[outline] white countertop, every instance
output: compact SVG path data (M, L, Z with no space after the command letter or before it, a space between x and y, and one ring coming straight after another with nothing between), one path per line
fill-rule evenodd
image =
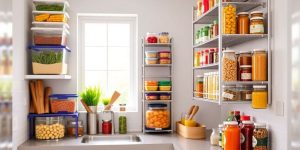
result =
M167 150L171 149L178 150L217 150L221 149L217 146L211 146L208 138L204 140L196 140L186 139L176 134L148 134L136 133L141 137L141 142L137 143L127 144L106 145L102 145L87 143L81 143L82 137L78 138L65 138L58 141L49 141L33 140L29 140L24 143L18 147L18 150L54 150L52 149L59 150L81 150L87 148L90 150L113 150L118 149L127 150Z

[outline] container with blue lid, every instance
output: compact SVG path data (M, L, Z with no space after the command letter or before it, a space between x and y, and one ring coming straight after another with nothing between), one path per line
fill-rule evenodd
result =
M51 112L54 113L72 113L76 112L76 104L78 95L76 94L53 94L49 96L50 100Z
M159 103L155 103L151 104L148 104L148 109L146 112L145 124L147 129L157 130L157 131L165 129L168 129L170 126L170 113L168 109L168 105L167 104Z

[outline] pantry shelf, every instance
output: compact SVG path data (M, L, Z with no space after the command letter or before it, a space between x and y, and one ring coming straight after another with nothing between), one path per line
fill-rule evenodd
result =
M222 3L223 7L225 4L225 6L229 4L235 5L237 9L237 12L247 12L256 8L260 6L265 7L266 5L266 3L262 2L224 2Z
M141 78L172 78L172 76L144 76Z
M173 65L169 64L151 64L147 65L143 65L143 67L170 67Z
M249 104L252 102L250 101L222 101L222 104Z
M224 85L268 85L269 82L267 81L232 81L228 82L223 82Z
M147 133L151 133L158 132L158 133L165 132L173 132L173 130L163 130L165 129L159 130L151 130L147 129L143 132Z
M216 103L214 104L219 104L219 101L217 100L212 100L203 98L193 97L193 100L201 101L205 102Z
M194 24L207 24L212 23L212 20L216 19L218 15L218 5L215 6L205 13L198 18L192 23Z
M173 44L169 43L145 43L144 46L147 47L167 47L165 46L169 47Z
M211 39L207 41L202 43L196 44L192 47L196 48L209 48L218 47L218 44L219 36L215 36L217 37Z
M172 93L172 91L142 91L145 93Z
M66 80L71 79L71 75L25 75L25 79L59 79Z
M217 63L213 63L215 64L209 64L204 66L198 67L194 67L194 70L201 69L218 69L219 68L219 64Z
M144 100L145 103L167 103L172 102L172 100Z

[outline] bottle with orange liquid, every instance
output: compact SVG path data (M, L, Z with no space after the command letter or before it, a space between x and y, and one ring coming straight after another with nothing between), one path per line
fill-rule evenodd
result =
M225 123L224 138L224 150L240 150L240 129L237 121L226 121L228 122L223 122Z

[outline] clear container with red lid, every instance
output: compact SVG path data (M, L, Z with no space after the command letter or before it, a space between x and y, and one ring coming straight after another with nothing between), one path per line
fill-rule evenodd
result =
M148 32L146 36L145 41L148 43L158 43L158 35L156 33Z

